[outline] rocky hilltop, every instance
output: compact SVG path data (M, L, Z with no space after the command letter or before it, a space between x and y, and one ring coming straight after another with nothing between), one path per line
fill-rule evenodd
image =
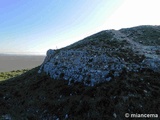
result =
M95 84L104 82L109 81L126 73L131 72L138 72L148 70L156 72L160 72L160 26L137 26L139 27L128 28L117 30L105 30L90 36L71 45L61 49L56 50L48 49L46 57L38 72L39 73L44 72L54 79L61 79L68 80L69 85L76 82L82 82L86 85L90 86L94 86Z

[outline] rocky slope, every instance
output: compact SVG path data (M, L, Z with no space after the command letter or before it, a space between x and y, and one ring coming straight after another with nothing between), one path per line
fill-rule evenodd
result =
M49 49L46 56L45 60L41 66L39 73L44 72L48 74L51 78L68 80L68 84L78 82L82 82L86 85L93 86L98 83L109 81L115 78L120 76L122 74L129 72L138 72L144 70L149 69L156 72L160 72L160 26L138 26L138 27L122 29L118 30L105 30L93 35L64 48L57 50L53 50Z
M140 33L141 29L148 27L153 28L156 27L156 31L158 26L141 26L127 29L122 29L118 31L114 30L103 31L84 39L65 48L57 50L48 50L46 58L42 65L30 70L19 76L6 80L0 82L0 119L4 120L8 119L15 120L120 120L131 119L131 117L127 118L125 116L126 113L133 114L146 114L146 116L141 119L146 119L159 118L160 112L160 82L159 61L158 52L150 49L153 54L144 52L147 50L142 48L151 47L156 49L159 45L157 44L159 36L157 39L151 39L155 41L151 46L150 34L148 36L143 31L141 36L147 37L148 41L143 40L138 43L137 39L135 39L128 35L127 31L137 29L133 36L138 37L136 32ZM156 117L148 117L148 114L155 114ZM84 79L81 82L80 76ZM42 72L38 75L37 71ZM106 73L106 77L102 75ZM142 50L137 49L138 47ZM152 28L150 33L152 33Z

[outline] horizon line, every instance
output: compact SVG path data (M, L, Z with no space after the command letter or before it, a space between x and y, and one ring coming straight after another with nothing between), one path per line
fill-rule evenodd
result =
M0 52L0 55L44 55L42 56L47 55L43 52Z

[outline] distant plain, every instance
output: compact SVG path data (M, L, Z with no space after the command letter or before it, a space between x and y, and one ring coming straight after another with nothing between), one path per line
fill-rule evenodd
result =
M41 65L45 57L46 56L38 55L14 55L0 54L0 72L4 72L16 70L25 69L30 69L38 66Z

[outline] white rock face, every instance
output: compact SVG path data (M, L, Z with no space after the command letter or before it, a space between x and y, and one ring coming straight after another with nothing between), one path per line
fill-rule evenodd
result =
M160 72L160 59L153 59L150 58L143 60L142 64L143 63L146 67L151 69L156 72Z
M46 58L39 71L39 74L42 70L43 71L48 74L51 78L58 79L62 79L70 81L67 83L70 84L73 82L82 82L86 85L93 86L98 83L99 83L112 80L115 77L119 77L123 70L124 69L126 69L128 71L133 71L138 72L138 69L140 69L140 67L139 65L134 63L132 64L127 64L123 61L119 59L105 55L105 53L98 55L93 54L93 55L88 53L87 51L69 50L63 51L62 49L59 53L55 54L57 53L53 50L49 50L48 49Z
M156 72L160 72L160 57L158 53L160 47L156 46L145 46L138 43L132 40L132 37L129 37L125 34L119 31L110 30L108 31L104 31L82 40L61 50L55 50L49 49L46 54L46 57L38 72L39 73L44 72L48 74L51 78L56 79L61 79L68 80L68 84L75 82L81 82L89 86L93 86L98 83L102 83L103 82L112 80L114 78L119 77L127 72L138 72L145 69L145 70L149 69Z
M157 58L156 60L150 59L146 59L142 61L143 62L139 64L133 63L128 63L120 59L113 57L106 56L105 53L99 54L90 54L86 51L77 50L62 50L57 53L53 49L52 51L51 49L47 51L47 55L45 59L43 65L42 63L40 70L37 72L41 73L43 71L48 74L51 78L56 79L61 79L68 80L68 84L70 84L73 82L82 82L86 85L90 86L94 86L95 84L103 82L112 80L115 77L119 77L124 69L128 71L138 72L140 69L145 68L149 68L155 71L160 71L160 62Z
M50 49L49 49L46 54L46 57L40 68L41 69L37 72L40 73L41 73L42 68L44 64L45 64L50 60L52 55L54 55L54 50Z

